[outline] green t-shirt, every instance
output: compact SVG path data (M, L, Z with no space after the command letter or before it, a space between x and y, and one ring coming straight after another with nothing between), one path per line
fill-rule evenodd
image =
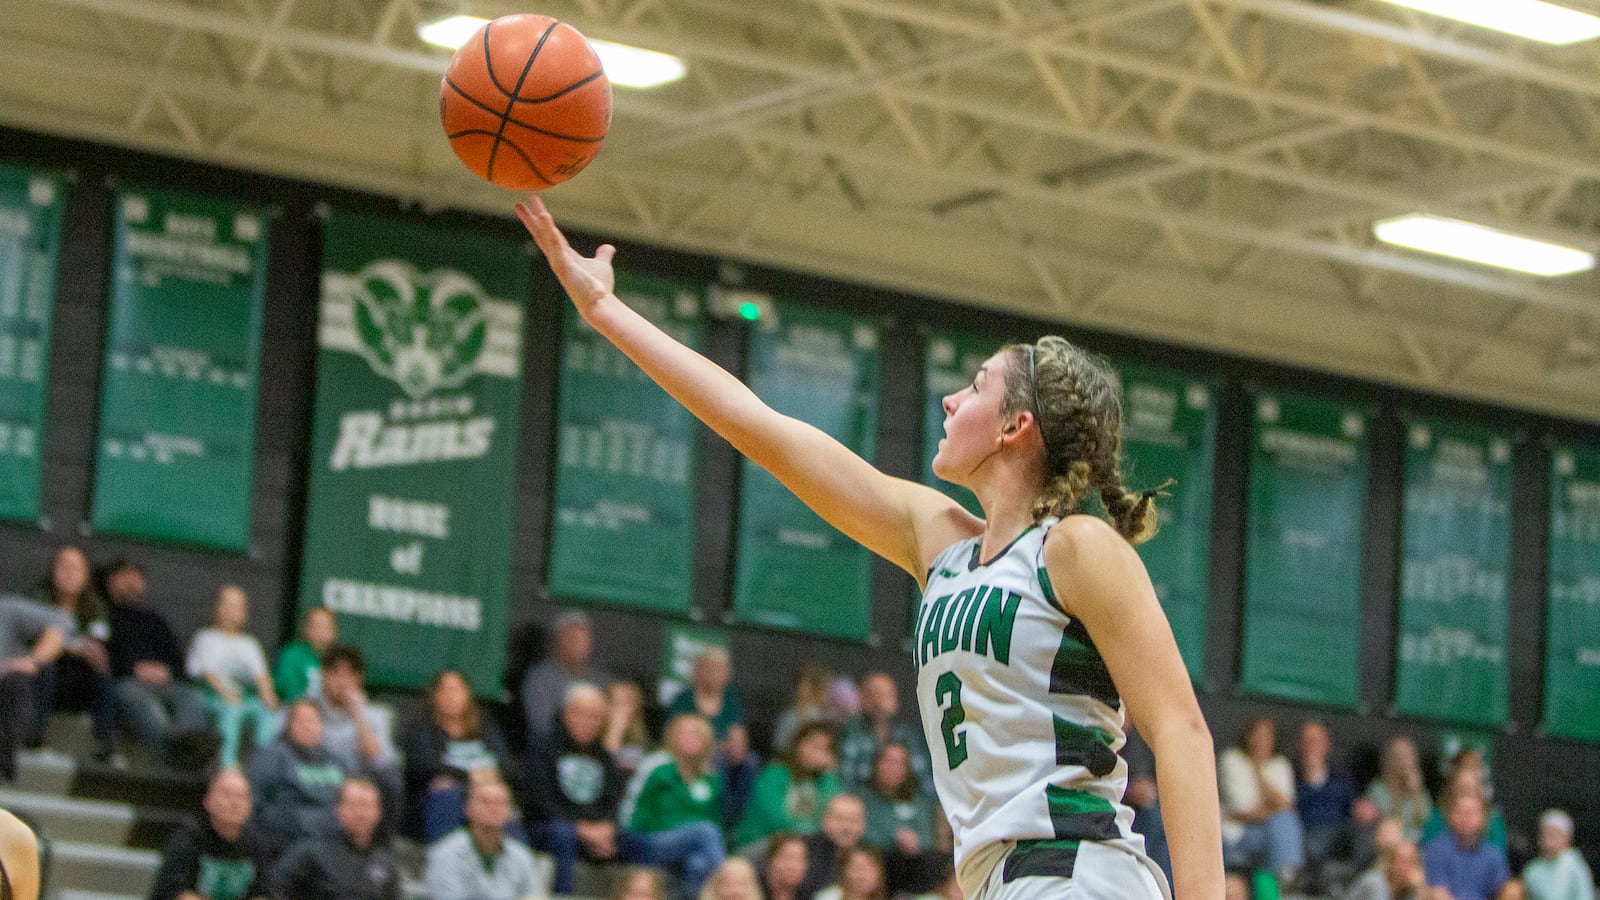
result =
M900 828L910 828L918 835L920 849L927 850L933 846L934 806L925 794L916 791L910 801L889 800L870 790L863 790L857 794L862 799L866 815L866 829L861 843L886 852L897 848L896 834Z
M811 834L819 830L823 811L831 798L842 791L839 777L831 771L815 777L796 781L788 767L780 763L770 763L763 768L753 788L746 810L734 836L734 847L740 847L761 840L778 831L788 831L800 834Z
M703 821L722 827L722 803L723 786L720 776L714 772L700 776L691 783L685 782L675 762L663 752L646 760L630 788L630 795L625 802L627 827L652 834Z
M281 703L288 704L304 696L320 696L320 659L315 649L304 640L297 640L287 645L280 651L273 674L274 686Z

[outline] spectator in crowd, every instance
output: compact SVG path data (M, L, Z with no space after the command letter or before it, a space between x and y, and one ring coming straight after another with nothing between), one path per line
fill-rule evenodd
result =
M1487 783L1487 768L1483 765L1481 753L1473 748L1463 748L1454 755L1446 768L1446 782L1441 794L1441 805L1434 808L1422 829L1422 845L1447 830L1444 807L1448 806L1448 798L1459 792L1474 792L1483 798L1486 814L1485 840L1503 850L1507 848L1507 830L1503 815L1493 801L1492 786Z
M208 726L204 693L182 677L185 665L183 648L166 618L147 603L144 571L137 562L124 558L113 563L102 575L110 608L111 639L109 644L110 670L115 679L116 704L120 719L130 727L138 743L175 768L190 771L207 767L218 749L218 737Z
M797 676L794 691L794 703L780 715L773 728L772 743L773 747L789 747L800 727L811 722L833 722L830 701L832 689L832 677L826 668L812 660L802 664Z
M763 900L762 890L754 868L749 861L741 857L734 856L727 858L709 878L698 894L698 900Z
M1379 817L1396 819L1401 823L1406 841L1416 842L1420 839L1423 826L1432 814L1433 804L1425 785L1415 745L1410 738L1401 735L1391 738L1385 747L1379 777L1368 786L1365 796L1375 804Z
M631 777L649 750L651 741L644 714L644 692L636 681L618 679L606 686L607 709L608 713L603 743L625 778Z
M1327 727L1318 720L1307 720L1301 726L1298 764L1295 783L1295 807L1304 830L1305 857L1309 886L1316 890L1322 889L1326 883L1324 873L1329 861L1340 855L1349 856L1352 807L1357 797L1355 785L1349 773L1331 764L1331 741Z
M456 830L429 846L426 855L425 879L428 900L523 900L547 895L546 885L541 882L532 852L525 844L506 833L513 814L511 791L503 782L494 778L479 778L468 785L465 809L465 827Z
M1224 750L1218 762L1218 783L1222 801L1224 850L1228 866L1270 870L1284 885L1293 882L1304 862L1303 833L1294 808L1294 771L1287 759L1275 750L1275 722L1264 716L1249 723L1237 746Z
M862 843L882 853L891 892L923 893L934 889L948 864L947 856L934 849L934 823L936 811L931 800L921 791L910 769L910 753L903 744L889 743L882 748L874 760L872 778L857 794L863 802L866 818L866 829Z
M286 704L307 696L318 697L321 691L321 657L337 642L337 625L333 612L325 607L312 607L301 618L299 638L280 649L274 668L273 682L280 701Z
M543 748L536 748L531 767L533 810L543 848L554 858L554 891L559 894L573 894L574 867L580 857L593 861L615 860L620 852L615 821L618 814L623 783L622 775L601 739L606 720L606 695L596 686L581 682L570 685L556 730Z
M803 836L784 833L772 835L768 844L761 872L763 889L767 900L798 900L798 891L805 877L808 866L807 844Z
M1243 873L1236 871L1226 871L1224 886L1225 891L1224 896L1225 900L1252 900L1252 889L1250 879Z
M919 726L900 718L898 689L891 676L880 671L867 675L862 681L860 692L860 712L846 721L841 728L839 736L840 776L847 789L854 790L869 781L872 775L872 761L886 743L900 743L911 751L911 768L921 789L932 796L932 770L925 739Z
M392 738L392 716L387 708L368 702L364 684L365 668L364 656L356 647L335 644L322 659L322 694L314 700L323 715L323 745L350 773L366 775L379 787L384 807L383 827L387 836L398 826L404 795L403 774Z
M1379 854L1376 863L1357 878L1342 895L1342 900L1425 900L1427 888L1422 862L1415 844L1401 839L1398 843L1384 848Z
M751 749L740 694L731 683L731 658L726 647L707 647L693 661L689 683L669 704L666 712L669 720L679 715L694 714L704 717L712 726L716 744L716 760L725 788L724 819L729 822L738 821L742 815L759 770L759 763Z
M204 815L190 817L168 838L150 895L150 900L243 900L266 896L267 865L265 851L251 829L247 827L253 809L249 782L237 770L226 769L213 776L203 800Z
M1574 825L1572 818L1563 810L1553 809L1545 811L1539 820L1539 857L1528 863L1523 872L1523 881L1530 900L1595 900L1594 882L1592 874L1579 851L1573 847Z
M535 749L553 733L556 717L569 686L577 680L603 686L610 682L609 675L592 661L593 642L591 618L585 613L577 610L568 610L557 617L554 623L554 647L549 657L528 669L521 683L521 698L525 715L530 750Z
M627 867L618 878L611 896L613 900L666 900L666 889L661 873L653 867L635 865Z
M377 835L382 809L378 785L364 777L349 777L340 785L336 809L338 832L307 837L297 842L275 866L272 872L272 896L277 900L400 900L402 896L402 879L393 854Z
M344 765L323 746L323 724L319 708L311 700L303 699L288 707L285 725L278 737L252 755L247 774L257 807L256 821L269 856L274 859L300 836L331 834L337 826L334 814L341 786L347 774Z
M887 900L888 894L883 864L875 852L865 847L859 847L846 852L843 858L838 882L816 893L816 900Z
M0 808L0 891L10 900L38 900L41 882L41 866L39 838L30 826L11 812Z
M52 606L45 606L17 597L0 597L0 781L11 782L16 778L16 753L32 720L39 671L60 656L70 624L62 613Z
M732 842L735 848L756 848L748 852L758 857L764 849L760 845L772 834L782 830L806 835L818 830L826 803L842 790L835 769L836 763L832 727L824 722L810 722L800 728L781 759L768 764L762 769Z
M861 799L851 794L839 794L830 800L825 811L820 832L804 837L807 848L807 872L797 893L797 900L812 900L818 891L838 880L842 860L848 852L861 846L866 827L865 809Z
M405 814L404 833L430 844L463 825L468 786L480 780L510 782L515 771L503 736L494 721L484 717L463 674L447 669L434 677L427 691L423 718L406 729L401 740L404 760Z
M1427 884L1446 888L1453 900L1492 900L1510 878L1505 851L1484 840L1486 814L1482 794L1472 790L1459 790L1449 796L1446 811L1448 831L1435 837L1421 848Z
M1150 775L1137 775L1129 778L1123 802L1134 810L1133 831L1144 838L1146 855L1160 867L1171 883L1171 859L1158 800L1156 780Z
M253 722L256 747L263 746L273 738L279 725L277 714L279 703L268 673L264 651L259 641L245 630L248 619L248 597L237 585L223 585L216 595L212 627L199 630L191 641L186 666L189 676L202 682L208 690L208 705L215 716L221 739L221 763L225 768L238 765L241 736L246 720Z
M64 622L68 623L62 654L52 663L40 668L35 692L32 731L27 742L32 746L42 746L48 721L58 704L89 711L95 744L94 759L99 762L111 762L116 756L116 694L107 645L112 633L106 606L92 583L89 564L81 548L70 545L61 547L54 555L50 574L42 582L39 599L62 613Z
M697 896L706 879L720 866L725 856L721 826L723 786L716 769L713 735L709 722L698 715L679 715L667 725L664 750L645 758L629 784L619 817L639 846L628 854L678 874L684 896Z

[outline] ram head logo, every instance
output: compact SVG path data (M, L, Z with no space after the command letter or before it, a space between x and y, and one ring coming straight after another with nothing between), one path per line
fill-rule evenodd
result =
M424 275L405 262L386 260L369 265L358 275L354 298L354 322L362 354L377 374L394 381L413 399L422 399L437 391L460 387L473 373L486 344L488 328L483 291L475 281L453 270L435 270Z

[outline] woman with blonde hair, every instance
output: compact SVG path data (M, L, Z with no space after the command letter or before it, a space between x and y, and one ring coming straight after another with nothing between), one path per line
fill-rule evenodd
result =
M650 736L644 713L644 692L637 682L618 678L605 687L607 717L602 743L625 776L632 776L649 750Z
M1376 806L1380 817L1396 819L1400 822L1406 840L1415 843L1419 841L1423 827L1433 813L1433 802L1426 788L1415 744L1408 736L1396 735L1386 744L1379 777L1368 786L1365 796Z
M698 895L698 900L763 900L763 893L754 867L747 859L737 856L727 858L705 883Z
M826 668L812 660L802 665L797 675L794 690L794 703L780 715L773 728L772 747L788 747L802 726L815 722L831 722L833 713L832 704L833 678Z
M722 828L722 782L715 765L715 747L711 725L704 717L686 713L673 719L667 726L663 750L644 758L627 789L617 818L628 832L620 838L628 854L656 867L667 869L678 875L685 896L695 896L725 858Z

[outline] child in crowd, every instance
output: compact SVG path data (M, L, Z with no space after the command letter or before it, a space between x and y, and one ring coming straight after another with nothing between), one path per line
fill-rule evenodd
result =
M338 641L336 621L332 611L324 607L316 607L307 611L302 618L300 628L301 637L281 649L273 673L274 686L282 703L291 703L303 697L318 697L321 692L321 656Z
M221 739L221 763L224 768L238 765L241 734L246 719L252 720L255 727L255 746L260 747L271 741L278 728L278 698L268 673L262 646L256 638L244 630L248 619L248 598L243 589L235 585L225 585L218 590L214 613L214 625L196 632L189 649L186 670L191 677L203 681L208 689L208 704L216 718Z

